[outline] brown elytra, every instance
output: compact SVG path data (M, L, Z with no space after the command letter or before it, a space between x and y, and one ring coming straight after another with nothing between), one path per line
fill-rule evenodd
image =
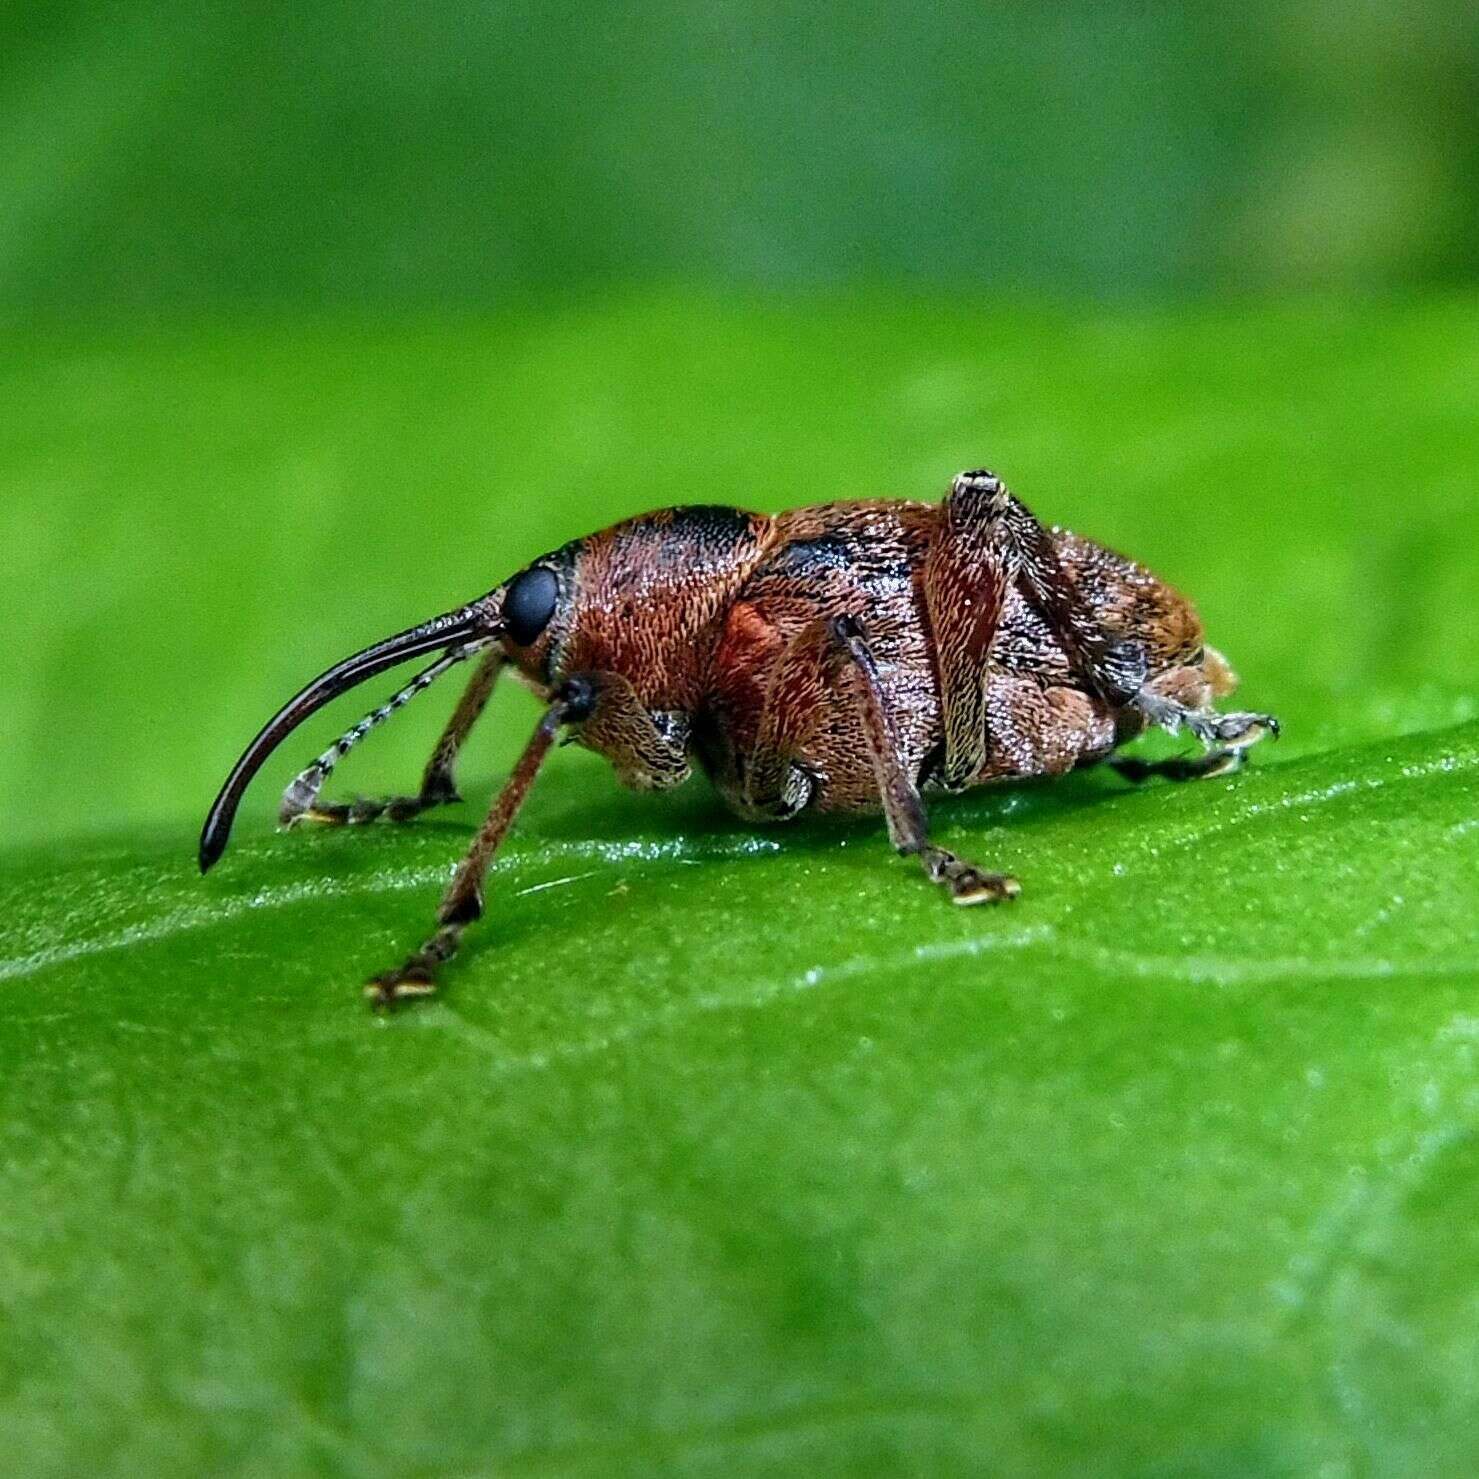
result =
M784 820L804 811L883 811L892 842L960 905L1009 899L1020 891L1015 878L979 869L930 843L921 795L1031 776L1050 776L1102 761L1149 725L1194 733L1204 753L1162 762L1110 760L1126 778L1223 775L1278 724L1268 715L1213 710L1237 682L1224 658L1207 646L1192 603L1141 565L1067 530L1044 528L991 472L959 474L943 502L838 501L770 516L727 507L677 507L643 515L563 546L472 603L371 646L321 675L271 719L234 768L205 823L199 855L203 872L222 854L239 801L259 766L296 725L344 690L415 655L441 653L431 666L337 741L287 787L280 813L282 823L404 820L456 798L455 757L507 665L549 706L441 902L436 933L398 968L376 977L366 989L377 1006L433 992L436 973L482 910L483 875L561 729L610 761L622 783L641 790L677 786L700 764L734 812L754 822ZM364 736L452 666L477 654L482 659L413 796L338 806L318 800L333 766Z

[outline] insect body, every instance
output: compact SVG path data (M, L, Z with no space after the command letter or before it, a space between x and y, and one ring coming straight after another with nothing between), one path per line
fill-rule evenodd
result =
M470 604L373 645L322 674L269 721L231 772L206 821L199 854L203 872L222 855L240 797L265 759L300 722L343 691L415 655L442 654L391 700L359 722L289 785L279 814L283 824L405 820L456 797L454 761L504 666L510 666L549 706L441 901L436 932L400 966L373 979L366 991L379 1006L430 993L467 926L481 914L483 876L561 730L608 759L625 785L657 790L683 783L697 761L735 812L757 822L816 812L883 811L891 840L959 905L1011 899L1020 891L1015 878L978 868L930 842L922 795L1096 764L1150 725L1194 733L1204 753L1154 764L1129 758L1110 761L1126 778L1211 776L1236 768L1248 746L1278 729L1271 716L1213 710L1236 681L1224 658L1203 643L1200 621L1188 600L1136 563L1068 531L1044 528L991 472L959 474L943 502L835 502L768 517L725 507L673 508L639 517L561 547ZM477 656L477 671L433 753L417 795L346 806L321 803L319 793L335 764L364 736L453 665Z

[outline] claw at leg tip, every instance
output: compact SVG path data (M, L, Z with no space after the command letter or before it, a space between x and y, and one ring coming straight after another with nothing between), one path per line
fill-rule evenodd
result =
M959 906L967 907L985 903L1011 902L1021 894L1021 884L1015 877L986 880L951 893L952 902Z
M391 975L374 978L363 986L363 995L376 1011L390 1011L403 1001L428 997L436 993L435 982L428 978L402 977Z

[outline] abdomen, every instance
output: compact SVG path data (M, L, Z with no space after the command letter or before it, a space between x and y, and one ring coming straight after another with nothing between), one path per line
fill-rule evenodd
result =
M772 679L785 650L812 622L841 614L856 617L875 656L904 767L923 785L943 730L922 579L923 564L939 513L938 505L898 502L828 504L776 516L776 541L737 593L713 659L710 705L700 725L699 758L729 803L743 815L758 816L746 803L745 779ZM1066 653L1037 612L1015 588L1009 592L988 668L988 740L986 762L972 784L1060 773L1112 751L1116 741L1116 715L1074 682ZM1138 565L1078 535L1054 531L1060 557L1108 628L1148 640L1155 660L1200 639L1195 613L1179 594ZM813 729L793 758L815 779L808 809L819 811L875 811L879 804L856 676L841 662L834 670Z

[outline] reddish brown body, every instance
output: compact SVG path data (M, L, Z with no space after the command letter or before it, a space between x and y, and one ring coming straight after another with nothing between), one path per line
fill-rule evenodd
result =
M1208 705L1234 686L1229 666L1202 642L1201 623L1188 600L1135 562L1068 531L1044 529L991 473L961 474L942 504L879 501L830 503L769 516L723 507L675 508L641 516L562 547L471 605L360 653L309 686L260 734L224 788L201 839L203 868L219 856L240 794L262 759L300 719L345 687L417 652L444 650L441 660L297 777L284 799L283 820L361 821L384 815L402 819L455 796L451 764L506 662L551 706L443 903L439 932L401 968L371 983L377 1002L423 993L481 906L481 877L559 728L608 759L625 785L654 790L682 783L696 761L736 813L755 821L780 820L803 811L884 811L898 850L920 856L928 875L964 904L1015 896L1016 880L981 871L929 843L920 793L1063 772L1102 760L1149 724L1191 729L1207 747L1203 757L1162 763L1116 762L1134 780L1156 771L1178 778L1223 773L1276 724L1265 715L1218 715ZM354 807L321 806L316 797L331 768L354 743L448 666L479 651L485 656L430 762L419 796Z
M624 674L641 704L675 733L688 732L694 753L734 811L760 821L797 811L750 787L755 753L783 743L808 781L805 805L816 811L881 810L852 673L845 665L798 661L793 648L830 617L851 616L863 626L889 700L905 769L917 777L944 740L943 706L926 585L928 552L945 519L942 505L869 500L826 504L769 517L713 508L673 509L625 522L568 548L580 630L554 631L520 665L543 696L574 671ZM1011 587L983 670L988 718L984 760L966 784L1059 773L1107 755L1145 724L1075 684L1069 658L1049 626L1018 589ZM1189 601L1142 567L1074 534L1054 532L1051 540L1064 569L1101 623L1144 643L1165 695L1196 709L1227 687L1225 666L1201 656L1201 625ZM578 742L607 756L624 782L640 787L670 784L685 777L671 768L648 769L622 726L588 721L577 731Z

